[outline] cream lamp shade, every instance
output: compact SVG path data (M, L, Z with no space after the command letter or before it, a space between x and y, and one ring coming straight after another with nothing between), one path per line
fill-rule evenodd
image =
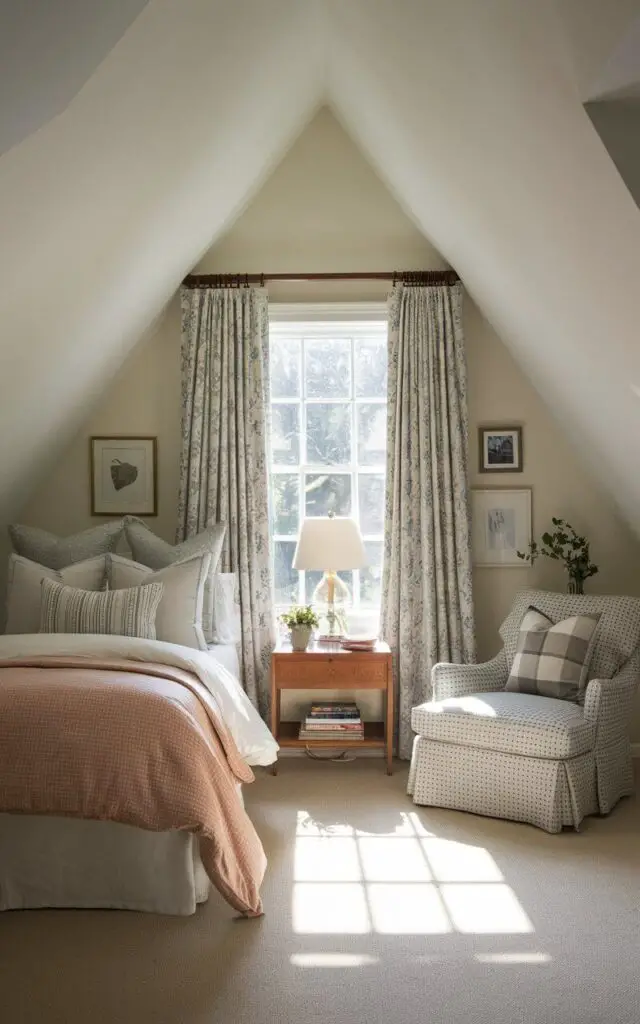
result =
M324 517L304 518L293 561L293 568L304 570L336 571L365 568L368 564L367 558L359 528L355 521L350 518Z

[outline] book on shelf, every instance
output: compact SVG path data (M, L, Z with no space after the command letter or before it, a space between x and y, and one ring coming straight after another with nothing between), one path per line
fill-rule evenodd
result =
M333 703L328 702L324 703L312 703L311 708L312 712L318 711L327 712L338 714L358 712L358 708L355 702L345 703Z
M301 725L299 733L299 739L304 740L326 740L335 741L337 745L345 741L356 741L364 739L364 728L356 730L343 731L337 730L309 730Z
M302 725L308 730L343 732L350 732L357 731L362 729L362 722L359 720L350 724L346 724L333 722L317 723L306 720Z
M353 724L359 722L361 719L360 714L345 716L334 716L327 713L319 713L317 714L308 714L305 720L308 722L314 722L319 723L329 722L339 724Z
M346 718L355 718L359 717L359 709L355 703L344 704L330 703L321 704L316 703L311 705L308 715L308 717L333 718L339 719Z
M316 700L312 702L312 707L348 708L358 707L354 700L335 700Z
M326 710L310 711L306 717L312 720L319 719L323 719L335 721L346 721L358 719L360 716L358 711L334 713Z

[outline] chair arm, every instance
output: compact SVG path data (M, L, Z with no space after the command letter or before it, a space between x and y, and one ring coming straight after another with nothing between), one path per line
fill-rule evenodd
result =
M584 707L584 717L596 725L596 746L600 747L605 746L619 739L628 737L633 698L640 679L640 652L636 651L625 664L617 675L609 679L594 679L589 681L586 689Z
M497 656L488 662L477 664L461 664L439 663L432 668L432 691L434 700L443 700L450 697L459 697L469 694L481 692L493 692L503 690L508 678L508 666L504 648Z

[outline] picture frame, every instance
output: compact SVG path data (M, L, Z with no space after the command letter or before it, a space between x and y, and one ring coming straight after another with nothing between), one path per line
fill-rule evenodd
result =
M522 426L494 427L480 426L478 430L479 438L479 472L488 473L523 472Z
M157 516L157 437L130 435L126 436L91 436L90 441L91 514L97 516L103 515L116 516L120 515Z
M472 543L473 565L487 567L530 567L531 561L518 558L517 551L528 551L532 536L532 492L530 488L522 488L505 490L496 488L477 489L471 490Z

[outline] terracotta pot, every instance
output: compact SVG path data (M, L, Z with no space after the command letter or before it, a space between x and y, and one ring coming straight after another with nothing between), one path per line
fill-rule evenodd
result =
M298 651L302 651L306 650L310 640L312 632L312 627L310 626L301 624L291 627L290 631L291 645L293 650Z

